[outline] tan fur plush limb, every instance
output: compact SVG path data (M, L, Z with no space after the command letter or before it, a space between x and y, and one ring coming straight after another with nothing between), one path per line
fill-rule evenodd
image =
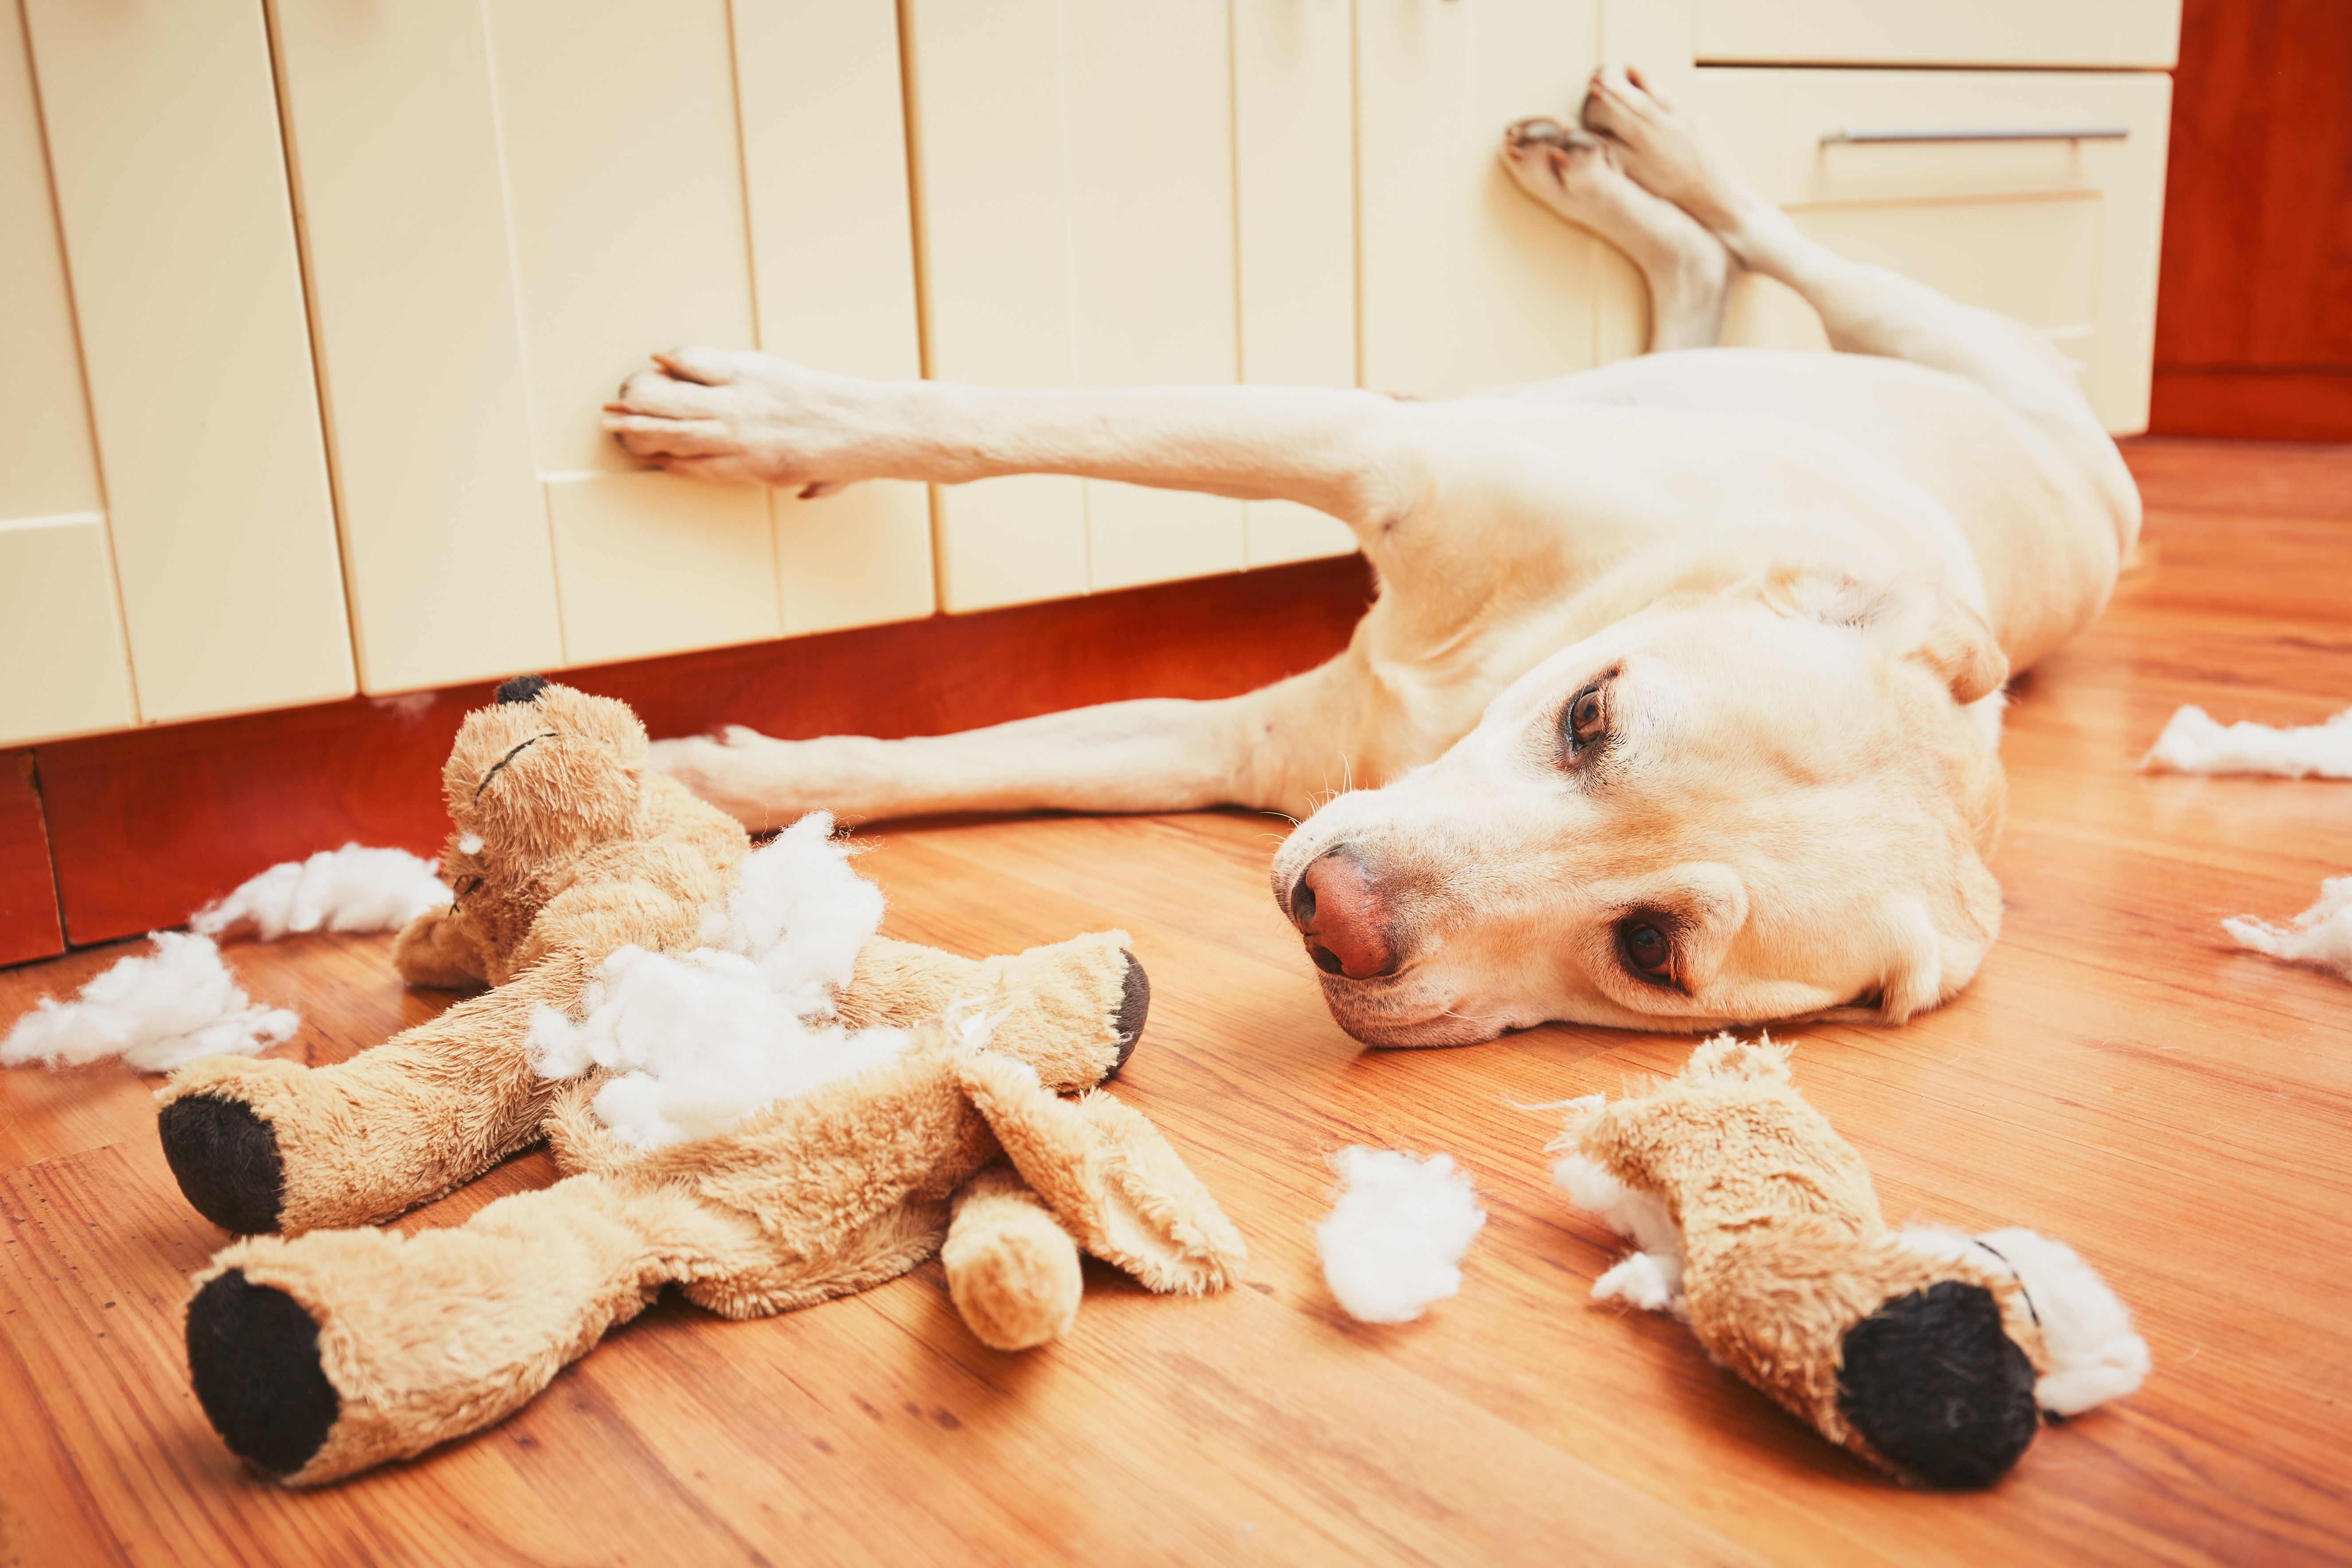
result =
M2147 1352L2107 1288L2067 1248L2019 1230L1974 1240L1942 1231L1889 1231L1861 1158L1793 1089L1785 1046L1719 1037L1699 1047L1680 1077L1610 1103L1598 1097L1576 1102L1558 1147L1572 1151L1556 1174L1573 1198L1643 1247L1601 1278L1593 1293L1681 1315L1709 1354L1830 1438L1904 1479L1948 1489L1987 1486L2009 1469L2032 1440L2042 1407L2069 1415L2137 1385ZM2098 1394L2085 1400L2073 1391L2094 1383Z
M623 705L527 679L466 721L444 779L457 828L444 866L457 901L413 922L395 952L416 982L478 974L495 987L345 1063L313 1070L288 1061L213 1058L182 1069L159 1096L165 1153L192 1203L232 1229L303 1233L237 1242L199 1277L187 1323L191 1369L202 1404L231 1448L276 1479L307 1485L410 1454L500 1419L669 1283L713 1312L740 1319L790 1310L885 1282L947 1247L950 1294L978 1337L999 1349L1028 1348L1068 1332L1079 1302L1081 1246L1162 1292L1222 1290L1243 1265L1241 1237L1150 1123L1092 1089L1123 1065L1142 1026L1150 991L1123 932L1097 933L1008 957L969 960L871 935L882 902L815 818L752 854L740 827L643 769L644 734ZM467 1180L506 1152L545 1136L565 1181L491 1205L464 1226L407 1239L360 1229Z

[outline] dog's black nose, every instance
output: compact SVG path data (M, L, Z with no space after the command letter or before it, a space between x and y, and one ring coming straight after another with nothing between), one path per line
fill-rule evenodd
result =
M532 702L551 683L546 678L534 674L512 678L502 683L496 689L495 700L499 705Z

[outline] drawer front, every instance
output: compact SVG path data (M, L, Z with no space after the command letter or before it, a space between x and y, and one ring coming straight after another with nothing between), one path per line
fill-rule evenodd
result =
M1791 214L1801 229L1845 256L1887 266L1964 301L2010 314L2042 331L2081 367L2086 395L2108 429L2124 434L2146 428L2170 81L2159 73L2088 74L1702 68L1692 104L1697 132L1729 171ZM1735 300L1729 342L1790 347L1826 347L1818 319L1790 290L1751 278ZM1984 133L2070 130L2121 133L2081 138L1991 139ZM1867 140L1888 132L1950 140Z
M1701 62L1831 63L2168 68L2176 60L2180 0L1696 0L1696 54Z

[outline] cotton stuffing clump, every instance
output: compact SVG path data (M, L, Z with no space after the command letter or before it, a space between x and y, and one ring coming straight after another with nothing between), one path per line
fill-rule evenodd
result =
M2145 770L2189 773L2352 779L2352 708L2318 725L2283 729L2242 721L2225 727L2198 706L2179 708L2140 763Z
M2324 879L2320 900L2285 927L2276 926L2248 915L2223 921L2223 928L2242 946L2287 961L2326 969L2352 981L2352 876Z
M1462 1282L1459 1262L1486 1220L1470 1180L1445 1153L1422 1159L1402 1152L1349 1146L1332 1157L1340 1185L1334 1209L1315 1231L1327 1284L1342 1308L1359 1321L1393 1324L1414 1321L1433 1302L1458 1295Z
M766 847L750 852L725 906L707 912L698 934L705 945L676 955L625 945L602 961L587 988L579 1022L543 1004L534 1011L529 1039L542 1078L568 1080L599 1067L614 1075L591 1101L598 1119L633 1147L652 1148L717 1133L767 1105L898 1058L911 1037L904 1029L882 1026L852 1031L833 1021L835 994L851 982L858 952L877 932L884 906L880 890L848 868L849 847L831 839L831 818L821 813L804 817Z
M428 862L400 849L365 847L353 843L299 860L277 863L197 913L190 924L201 935L216 936L250 928L263 942L274 942L288 934L317 931L365 932L398 930L420 914L448 902L451 895Z
M127 957L95 977L68 1004L44 995L34 1011L21 1017L0 1046L0 1064L13 1067L37 1060L47 1066L79 1065L117 1055L140 1070L163 1071L209 1055L253 1055L290 1037L300 1024L296 1013L252 1004L206 936L164 931L152 934L153 952Z

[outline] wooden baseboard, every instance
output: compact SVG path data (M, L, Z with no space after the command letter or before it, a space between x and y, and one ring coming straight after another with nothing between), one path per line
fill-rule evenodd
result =
M630 701L656 736L693 733L736 721L786 739L854 732L890 737L946 732L1089 703L1150 696L1206 698L1234 695L1312 667L1341 650L1372 595L1372 574L1358 556L1070 600L564 672L566 682ZM437 775L463 713L489 700L485 684L85 738L36 748L48 848L36 862L45 891L54 865L49 934L8 946L15 925L0 926L0 962L17 962L76 946L174 925L267 865L355 840L436 856L446 829ZM0 900L13 903L9 818L0 804Z
M48 956L64 949L60 916L32 750L0 752L0 966Z
M2315 442L2352 442L2352 369L2300 371L2158 365L2153 375L2149 435Z

